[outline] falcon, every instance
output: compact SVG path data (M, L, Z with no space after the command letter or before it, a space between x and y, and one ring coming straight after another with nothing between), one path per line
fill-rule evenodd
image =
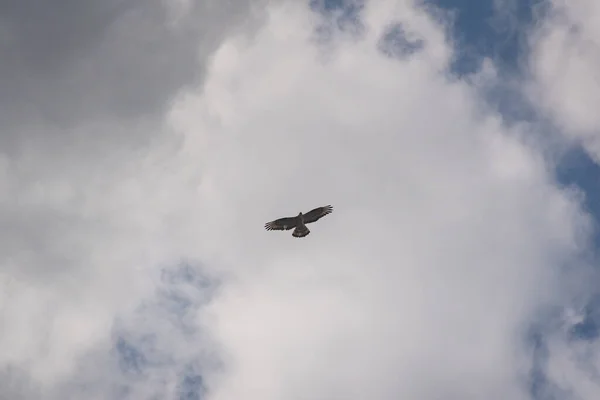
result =
M312 223L318 220L328 214L332 213L333 209L331 205L316 208L304 214L301 211L296 217L285 217L269 222L265 224L265 229L269 231L272 230L289 230L295 228L291 235L294 237L304 237L308 235L310 231L305 224Z

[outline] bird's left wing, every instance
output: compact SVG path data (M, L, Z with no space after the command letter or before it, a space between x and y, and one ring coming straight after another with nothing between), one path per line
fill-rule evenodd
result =
M288 230L292 229L296 227L296 218L292 217L285 217L287 218L282 218L269 222L265 224L265 229L270 231L271 230Z
M304 215L304 223L311 223L316 221L326 215L332 213L333 209L332 205L327 205L327 206L315 208Z

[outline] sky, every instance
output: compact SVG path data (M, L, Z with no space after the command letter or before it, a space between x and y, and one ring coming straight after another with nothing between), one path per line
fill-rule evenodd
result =
M0 400L75 399L280 400L436 399L595 400L600 396L600 232L600 117L596 110L599 88L600 4L593 0L480 0L237 0L53 1L0 1ZM267 221L332 203L334 212L310 226L311 234L301 239L263 229Z

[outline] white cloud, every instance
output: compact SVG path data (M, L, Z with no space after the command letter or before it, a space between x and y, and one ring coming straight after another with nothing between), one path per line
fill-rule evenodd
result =
M535 104L541 106L569 137L582 141L592 156L598 160L600 153L600 143L598 136L600 121L595 105L600 101L600 76L598 72L600 64L600 4L593 1L568 2L558 0L550 1L547 14L543 20L539 21L539 26L531 35L532 50L530 61L533 80L530 94Z
M519 141L520 131L507 131L495 116L479 108L477 92L461 83L449 83L440 73L450 56L439 27L424 19L410 25L426 38L426 48L404 64L376 53L379 29L399 17L412 18L416 13L390 14L390 2L379 2L367 11L365 41L338 40L334 57L320 62L319 51L309 44L310 32L304 28L312 21L299 5L273 9L268 25L251 42L231 38L216 52L203 91L184 97L173 116L177 128L187 133L188 146L200 148L209 186L201 196L206 216L206 237L213 237L209 244L235 272L238 278L210 308L218 320L215 333L231 352L230 374L212 391L215 399L249 398L440 398L526 398L526 390L519 385L525 357L519 335L536 307L546 300L559 266L574 254L576 231L582 222L571 199L554 187L539 157ZM299 242L284 234L259 234L260 222L326 202L337 207L333 215L316 224L309 239ZM212 206L229 214L224 222Z
M44 387L47 398L110 398L123 378L105 353L114 340L115 318L129 318L125 329L133 338L155 331L159 349L177 368L156 370L130 392L130 398L146 398L152 393L167 396L175 392L180 370L195 356L203 362L208 338L216 347L224 367L204 370L210 400L249 399L461 398L514 399L529 397L522 382L530 363L522 336L538 307L561 297L562 264L575 260L587 224L574 197L556 187L538 151L525 145L519 125L508 129L495 113L483 107L477 89L443 75L452 55L441 25L406 2L383 0L369 3L364 15L363 37L339 33L329 43L321 43L312 28L324 22L298 2L270 4L264 27L251 35L226 38L212 56L203 85L180 93L162 126L79 126L73 135L95 129L101 132L110 128L139 139L138 131L153 130L149 143L129 142L116 133L60 151L37 138L17 157L7 158L3 185L11 191L2 200L2 211L14 234L6 237L0 279L8 289L1 292L0 364L18 366ZM163 287L157 269L184 259L200 260L207 274L219 276L224 283L204 310L195 289L181 289L194 305L185 321L201 327L202 335L183 335L163 316L160 305L141 317L134 310ZM331 203L335 212L310 227L313 233L300 241L287 233L263 231L265 221ZM377 45L388 24L398 22L425 46L403 62L383 56Z

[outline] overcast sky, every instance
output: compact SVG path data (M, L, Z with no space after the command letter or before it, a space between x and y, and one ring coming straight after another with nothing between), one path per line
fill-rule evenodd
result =
M74 1L0 1L0 400L56 399L357 400L481 400L596 400L600 397L599 302L595 190L600 159L600 76L600 3L595 2L485 0L476 11L462 1L222 0ZM335 212L310 226L311 235L299 240L287 232L266 232L264 222L331 203Z

